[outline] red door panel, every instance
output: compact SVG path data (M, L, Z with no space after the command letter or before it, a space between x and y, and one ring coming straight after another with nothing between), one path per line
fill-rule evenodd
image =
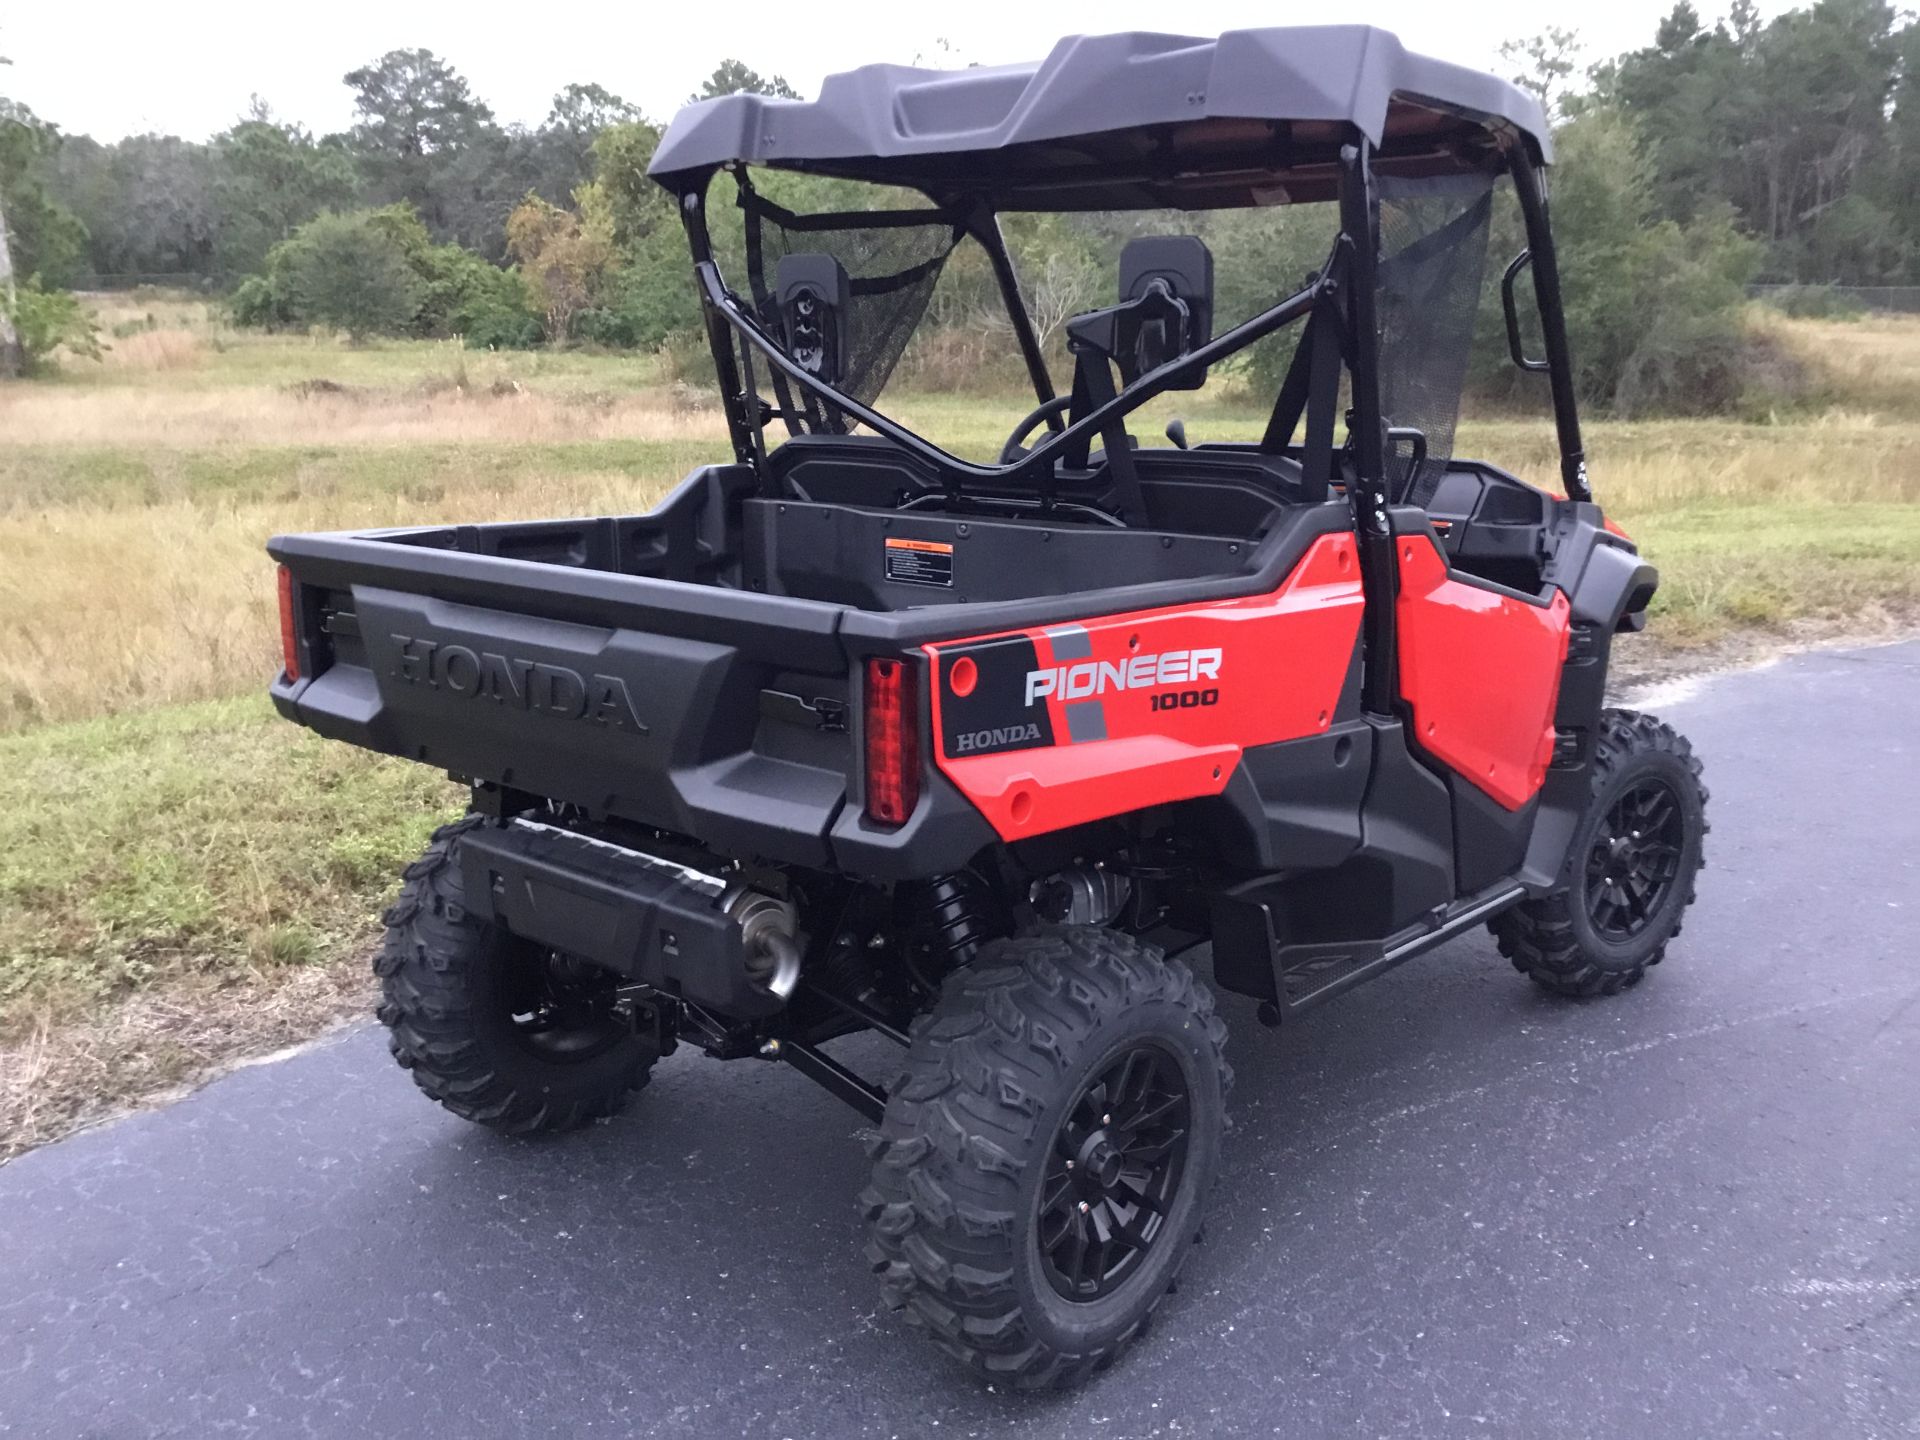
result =
M1524 806L1543 784L1554 746L1553 718L1570 635L1568 600L1556 589L1549 605L1537 605L1449 575L1444 558L1429 536L1402 536L1396 541L1400 589L1396 608L1401 696L1411 707L1418 744L1512 811Z
M1079 623L930 644L935 762L1008 841L1161 804L1221 792L1245 747L1316 734L1329 725L1354 653L1363 603L1353 536L1332 534L1318 539L1275 593L1094 618Z

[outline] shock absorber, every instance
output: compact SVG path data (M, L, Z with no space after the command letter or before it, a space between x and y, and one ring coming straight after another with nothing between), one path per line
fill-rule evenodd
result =
M921 985L933 989L948 972L971 962L983 943L1008 931L1003 909L986 883L971 870L961 870L899 887L895 895L895 920L907 965Z

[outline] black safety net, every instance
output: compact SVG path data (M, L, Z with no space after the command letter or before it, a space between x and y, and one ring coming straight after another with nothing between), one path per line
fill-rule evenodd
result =
M1489 177L1465 175L1414 180L1379 178L1381 258L1377 273L1381 403L1389 426L1419 430L1426 440L1426 458L1415 474L1411 444L1396 444L1388 469L1388 494L1396 500L1424 506L1437 488L1451 454L1469 364L1484 272L1494 181Z
M747 276L758 320L777 338L784 332L775 293L781 260L790 255L828 255L844 266L849 282L846 343L835 388L867 405L880 395L924 316L943 269L963 231L953 218L940 211L868 211L801 215L780 207L754 191L742 172L739 199L745 222ZM803 389L772 377L783 411L804 417L796 427L816 432L844 430L844 420Z

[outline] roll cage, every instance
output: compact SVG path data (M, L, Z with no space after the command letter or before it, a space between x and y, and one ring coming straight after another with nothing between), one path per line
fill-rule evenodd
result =
M1342 364L1351 378L1349 497L1361 534L1384 522L1387 493L1386 455L1394 440L1380 406L1380 360L1374 303L1381 213L1373 142L1356 130L1339 149L1334 179L1340 226L1323 266L1303 288L1209 340L1147 370L1115 391L1057 396L997 214L985 201L933 203L930 209L863 213L857 219L865 227L948 225L977 241L987 255L1049 435L1023 455L997 464L971 461L952 453L803 366L722 275L707 222L707 192L714 175L734 163L661 177L674 190L693 255L695 277L736 459L755 468L764 495L778 494L779 484L767 463L763 430L776 419L796 429L802 413L791 396L796 389L831 414L885 437L928 468L955 502L988 494L1005 501L1029 492L1043 510L1054 507L1057 469L1064 460L1084 460L1093 438L1105 438L1112 457L1125 418L1170 389L1188 388L1202 372L1296 321L1308 320L1308 333L1278 398L1261 450L1279 454L1290 446L1303 416L1309 422L1302 453L1306 498L1324 498L1333 479L1328 421L1316 431L1315 418L1328 416ZM1524 143L1506 146L1500 156L1519 203L1528 244L1502 277L1509 338L1516 364L1549 375L1563 483L1569 499L1591 499L1542 169ZM1514 286L1522 269L1532 276L1546 357L1531 361L1522 354ZM761 399L754 378L754 360L766 366L782 404ZM852 217L784 217L799 225Z

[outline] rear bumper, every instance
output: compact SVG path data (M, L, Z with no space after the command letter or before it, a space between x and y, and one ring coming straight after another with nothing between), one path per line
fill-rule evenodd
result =
M484 781L583 806L593 813L674 830L731 857L751 857L891 882L963 869L997 838L985 818L935 767L926 771L920 803L903 827L875 825L848 789L849 758L830 765L807 765L794 758L749 753L667 772L663 800L660 779L617 761L582 768L576 754L565 754L558 765L545 765L536 746L482 745L461 727L439 726L417 739L396 728L369 669L335 665L316 678L291 681L281 674L269 689L278 714L330 739L444 768L466 782Z

